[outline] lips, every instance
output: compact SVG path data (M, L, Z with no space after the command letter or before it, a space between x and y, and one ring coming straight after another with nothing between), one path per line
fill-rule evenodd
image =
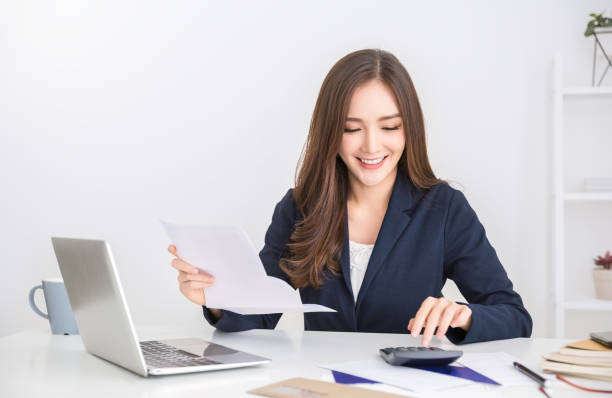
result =
M385 155L379 162L374 164L370 164L363 162L360 158L356 157L359 161L360 166L365 169L369 169L371 170L380 168L384 163L388 157L390 155ZM373 158L376 159L378 158Z
M389 155L386 155L382 157L369 158L365 158L355 157L361 161L364 160L370 161L377 160L382 158L383 162Z

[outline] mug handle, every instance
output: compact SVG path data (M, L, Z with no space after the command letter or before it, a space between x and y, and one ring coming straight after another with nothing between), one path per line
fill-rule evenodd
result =
M39 310L35 303L34 299L34 295L37 289L42 289L42 285L39 285L32 288L29 293L29 303L33 311L37 314L46 319L50 319L49 318L48 314L43 313L41 310Z

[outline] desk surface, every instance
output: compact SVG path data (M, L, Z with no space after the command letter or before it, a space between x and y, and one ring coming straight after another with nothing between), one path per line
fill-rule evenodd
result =
M274 330L254 330L236 333L225 333L204 328L197 335L181 333L179 327L145 327L137 329L140 340L188 337L198 337L231 347L271 358L273 363L256 367L181 375L143 378L110 363L87 354L79 336L54 336L43 330L30 330L0 338L0 396L7 397L28 396L47 397L51 396L76 397L118 396L135 397L182 397L186 396L209 397L254 397L245 391L291 377L305 377L320 379L329 372L319 367L319 364L372 358L377 356L378 349L385 346L417 345L417 341L408 335L330 332L290 332ZM485 352L504 351L519 358L527 365L536 368L541 354L556 350L567 343L565 339L513 339L460 346L465 352ZM485 396L543 397L535 385L507 388L488 387ZM594 397L600 394L583 393L568 386L558 385L551 390L555 398L583 396ZM447 395L455 397L461 395L455 390ZM474 396L474 392L465 391L463 395ZM434 396L444 396L438 392Z

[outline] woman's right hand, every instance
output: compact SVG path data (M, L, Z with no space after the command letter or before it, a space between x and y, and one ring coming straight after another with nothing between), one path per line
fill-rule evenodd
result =
M179 289L183 295L193 303L205 306L206 302L204 289L210 286L214 283L215 277L200 270L196 267L182 260L178 255L175 245L170 245L167 250L176 257L171 262L171 266L179 271L177 279L179 284Z

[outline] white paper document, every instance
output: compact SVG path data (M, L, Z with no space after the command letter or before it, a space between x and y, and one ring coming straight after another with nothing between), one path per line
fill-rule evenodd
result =
M514 368L513 364L515 361L524 365L552 383L555 383L555 376L539 372L539 368L523 361L505 352L486 352L484 353L466 353L453 364L465 366L494 380L504 386L538 385L534 381Z
M352 375L357 376L389 385L409 390L417 393L455 388L472 384L474 382L460 378L414 368L401 366L394 366L387 363L381 358L362 360L330 364L320 365L323 368Z
M161 221L172 242L177 248L178 255L185 261L215 277L215 283L206 289L206 306L212 308L223 309L242 314L264 314L290 312L337 312L333 309L317 304L303 304L297 290L281 279L267 275L257 251L243 228L238 225L214 225L184 226Z
M387 363L381 358L319 365L324 368L356 376L412 391L420 395L425 393L444 394L456 391L476 393L480 391L487 394L496 392L499 387L490 384L474 382L470 380L420 369L401 366L394 366ZM485 352L483 353L465 353L456 361L450 364L456 366L464 366L497 382L506 387L527 385L534 386L535 382L515 369L513 365L513 361L522 362L517 358L505 352ZM537 372L542 376L553 382L554 376Z

